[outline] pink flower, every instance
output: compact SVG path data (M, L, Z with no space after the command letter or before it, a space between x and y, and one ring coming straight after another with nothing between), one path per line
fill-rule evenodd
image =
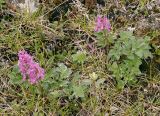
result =
M45 74L44 69L40 67L38 63L34 62L33 57L29 55L26 51L19 51L18 56L19 57L18 64L20 71L23 77L23 80L27 80L25 79L28 78L30 83L33 84L37 83L39 80L43 79Z
M18 55L19 59L18 61L18 65L23 77L23 80L27 79L26 78L27 73L30 67L30 63L31 64L34 62L32 56L31 56L25 51L19 51Z
M105 29L109 31L111 30L111 26L109 20L108 21L107 17L103 17L99 15L98 15L96 20L96 24L95 31L98 32L105 30Z
M30 67L29 72L28 70L28 75L30 78L30 83L32 84L37 83L38 80L44 79L44 69L40 67L38 63L33 63Z

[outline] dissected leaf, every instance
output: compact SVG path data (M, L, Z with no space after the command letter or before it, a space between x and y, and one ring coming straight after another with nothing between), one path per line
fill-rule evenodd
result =
M64 79L69 77L70 76L72 72L71 69L67 68L63 63L59 63L58 66L59 67L55 70L58 71L60 74L60 78Z
M151 57L152 59L152 55L150 51L151 47L149 46L149 42L150 38L146 36L147 37L141 38L137 38L134 36L133 35L133 34L134 33L125 31L120 33L120 38L118 38L113 47L109 52L108 57L109 55L110 65L108 65L109 70L113 72L113 77L114 75L118 84L118 88L123 88L125 84L126 84L132 81L132 82L135 81L136 78L135 77L141 74L139 67L141 64L142 63L141 60L146 58Z
M86 52L78 51L77 53L72 55L73 61L80 63L84 63L84 62L86 59Z
M14 84L21 84L22 82L22 75L20 73L19 69L17 65L15 65L12 70L8 75L10 79L10 82Z
M84 97L85 96L84 93L84 88L82 86L78 86L74 85L73 88L74 95L77 97Z

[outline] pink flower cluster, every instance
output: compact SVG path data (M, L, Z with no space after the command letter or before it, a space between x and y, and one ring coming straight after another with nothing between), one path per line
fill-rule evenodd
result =
M44 73L45 75L44 69L40 67L38 63L34 62L33 57L29 55L26 51L22 50L24 51L19 51L18 56L19 57L18 64L20 71L23 77L23 80L26 80L28 78L30 83L33 84L37 83L38 81L44 78Z
M109 20L108 21L107 17L103 17L99 15L98 15L96 19L96 24L95 31L98 32L105 30L105 29L109 31L111 30L111 26Z

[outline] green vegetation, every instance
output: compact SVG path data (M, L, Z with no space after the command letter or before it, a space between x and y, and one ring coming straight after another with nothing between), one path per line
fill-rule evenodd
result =
M56 7L57 7L52 0L40 4L38 10L32 13L18 8L14 11L6 5L4 0L0 0L0 115L26 115L43 116L47 115L64 116L110 116L114 115L121 116L158 116L160 113L160 39L159 41L160 31L158 26L159 22L157 15L159 11L157 7L158 2L154 1L143 0L139 2L134 0L132 1L121 1L114 3L107 1L105 7L95 8L91 10L87 9L83 4L72 4L72 8L62 15L58 21L51 22L47 19L51 18L48 12ZM18 54L19 50L26 50L33 58L45 71L45 78L32 85L28 80L30 77L28 76L26 80L22 80L22 73L20 70L18 62L19 61ZM111 31L110 29L98 32L94 32L97 14L105 16L107 13L111 26Z
M121 32L120 34L120 38L116 41L112 49L110 50L108 55L111 63L110 64L108 67L113 73L116 78L118 84L118 88L124 88L124 87L128 82L132 86L135 81L135 77L141 74L141 72L139 68L142 63L141 59L147 59L147 58L152 56L150 51L148 51L152 48L149 45L149 41L151 40L147 37L143 38L137 38L131 34L133 33L131 32Z

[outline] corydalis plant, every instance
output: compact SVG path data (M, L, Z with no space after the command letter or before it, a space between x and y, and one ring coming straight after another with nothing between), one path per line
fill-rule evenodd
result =
M45 73L44 69L39 66L39 64L34 61L32 56L30 55L25 51L19 51L18 56L19 57L18 64L19 69L23 77L23 80L26 80L28 78L30 83L33 84L37 83L38 81L44 78Z
M114 44L110 50L108 55L109 61L108 67L109 69L113 74L117 82L117 86L119 89L123 89L126 84L129 85L133 85L138 80L135 78L141 74L141 72L139 68L142 63L142 59L145 59L149 57L152 57L152 55L150 51L151 48L149 44L150 40L150 38L146 36L147 37L139 38L141 37L136 37L132 34L134 33L129 31L125 31L120 33L120 38L116 39L118 40L113 43Z
M106 30L109 31L111 30L111 26L109 20L108 21L107 17L103 17L99 15L98 15L96 19L96 23L95 32L98 32Z
M111 31L111 25L108 19L106 18L108 17L98 15L96 19L96 22L95 29L94 29L96 33L95 34L97 37L97 45L101 47L104 47L109 44L109 39L108 41L109 35L111 33L106 33Z

